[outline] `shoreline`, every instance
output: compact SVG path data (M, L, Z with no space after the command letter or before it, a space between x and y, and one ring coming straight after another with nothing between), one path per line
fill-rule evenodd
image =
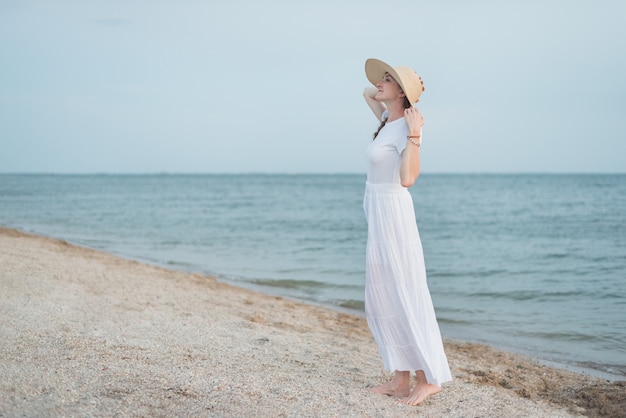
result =
M564 360L557 360L544 358L535 355L531 352L504 346L490 342L475 340L469 340L445 335L442 330L442 339L447 340L473 344L482 346L486 346L496 350L506 352L528 358L537 363L556 369L614 382L626 381L626 376L615 373L598 368L570 363ZM259 286L248 286L247 282L238 281L218 278L219 282L227 284L231 286L248 290L253 292L257 292L272 297L281 297L296 303L301 303L346 314L365 318L365 312L356 308L351 308L339 305L300 299L286 295L272 292ZM146 262L142 260L135 260L144 264ZM167 269L169 267L156 264Z
M443 339L455 381L443 386L443 392L416 408L399 405L392 399L371 394L366 390L387 378L363 316L236 287L209 276L166 269L75 245L60 240L0 227L0 287L4 295L0 304L4 338L0 343L0 374L6 377L0 384L0 416L27 415L187 415L240 416L253 412L262 416L391 416L417 414L424 416L620 416L626 408L626 381L616 382L545 366L527 357L479 344Z
M331 303L327 303L295 297L279 291L272 291L273 287L268 287L243 280L230 279L226 276L221 276L216 272L196 270L186 265L161 261L154 259L130 256L105 249L96 248L77 242L67 241L70 245L102 252L124 259L161 268L192 274L200 274L215 277L218 281L234 287L260 293L272 297L281 297L297 303L302 303L353 315L364 317L365 313L363 309L349 307ZM509 352L530 358L541 364L558 369L614 382L626 381L626 375L612 372L606 368L613 365L597 363L595 368L590 365L586 365L561 359L548 358L528 350L523 350L486 340L449 336L447 338L454 341L459 341L483 345L502 351ZM17 228L0 225L0 229L12 229L25 234L56 240L66 241L65 239L50 235L43 234L35 231L25 231ZM442 329L442 336L446 338L444 331L445 325L439 324Z

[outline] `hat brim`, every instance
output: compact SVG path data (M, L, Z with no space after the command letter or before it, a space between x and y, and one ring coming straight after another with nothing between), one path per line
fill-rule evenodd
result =
M381 81L385 74L385 73L389 73L397 82L399 77L394 68L382 61L374 58L366 59L365 68L366 76L370 82L374 85Z
M422 90L421 84L417 87L412 84L407 86L405 80L409 74L413 75L417 79L418 76L409 67L398 67L397 70L381 60L371 58L366 60L365 65L366 78L375 86L381 81L387 72L399 85L411 103L415 103L419 100ZM402 74L398 74L400 70Z

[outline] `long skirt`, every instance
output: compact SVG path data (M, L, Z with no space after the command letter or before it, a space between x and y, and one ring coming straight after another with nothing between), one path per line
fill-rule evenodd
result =
M398 184L377 184L367 183L363 205L368 226L368 235L366 253L365 311L368 324L382 356L384 368L389 371L410 371L423 370L428 383L439 385L452 379L427 282L422 246L417 226L412 198L407 189Z

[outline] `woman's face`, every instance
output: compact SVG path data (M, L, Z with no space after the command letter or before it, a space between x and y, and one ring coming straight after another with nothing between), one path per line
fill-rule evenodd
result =
M376 85L378 92L375 97L379 101L384 101L398 99L404 100L404 94L398 83L386 72L383 77Z

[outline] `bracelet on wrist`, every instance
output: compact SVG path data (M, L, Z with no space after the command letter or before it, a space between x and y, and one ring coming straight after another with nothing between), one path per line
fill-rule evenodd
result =
M419 141L420 136L413 136L409 135L408 137L407 135L407 140L411 143L419 148L420 148L421 144ZM416 141L412 138L415 138L419 140L417 141Z

